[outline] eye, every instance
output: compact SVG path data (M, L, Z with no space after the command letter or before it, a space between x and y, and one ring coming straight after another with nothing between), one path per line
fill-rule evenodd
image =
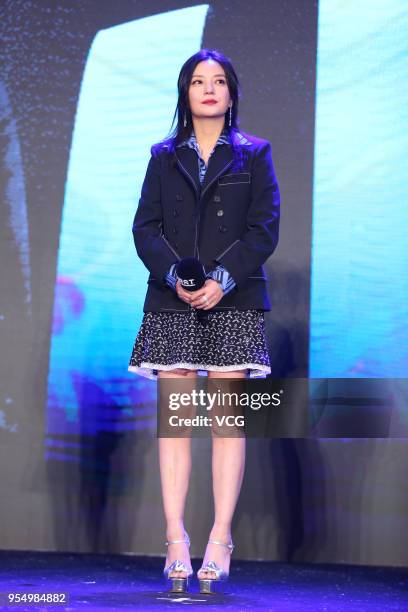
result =
M217 79L217 83L218 82L222 84L225 84L226 82L224 78L219 78L221 79Z
M196 79L192 81L191 84L194 85L196 83L200 83L202 82L201 79Z

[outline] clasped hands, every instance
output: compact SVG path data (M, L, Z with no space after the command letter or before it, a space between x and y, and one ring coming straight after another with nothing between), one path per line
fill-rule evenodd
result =
M212 308L220 301L224 294L223 290L218 282L212 279L207 279L202 287L195 291L188 291L184 289L179 280L176 282L176 291L179 298L183 301L195 308L199 309L208 310Z

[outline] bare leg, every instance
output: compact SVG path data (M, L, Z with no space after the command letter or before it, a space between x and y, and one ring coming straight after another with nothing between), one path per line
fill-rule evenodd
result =
M231 524L243 479L245 464L246 437L233 437L225 438L212 436L212 464L213 486L215 517L214 524L210 533L210 538L225 543L231 543ZM230 563L230 553L227 548L214 544L208 543L203 561L203 566L210 560L215 561L219 567L228 572ZM208 372L208 378L246 378L246 370L230 372ZM216 578L214 572L198 572L198 578Z
M184 517L185 503L188 490L191 467L191 437L182 438L158 438L159 458L163 503L166 525L166 540L175 540L184 539ZM191 571L191 563L188 546L184 543L168 545L165 567L169 566L174 560L178 559L184 562L187 568ZM158 375L164 378L182 378L191 379L192 388L196 377L196 371L178 369L171 371L160 371ZM175 571L170 573L170 577L186 577L186 573L181 571Z

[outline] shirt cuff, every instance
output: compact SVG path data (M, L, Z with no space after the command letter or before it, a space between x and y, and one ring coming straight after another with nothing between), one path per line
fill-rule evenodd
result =
M165 281L175 292L176 288L176 284L178 279L176 272L176 263L173 263L165 277Z
M220 283L222 289L225 295L231 291L236 285L235 281L226 269L222 265L218 265L215 269L208 273L207 273L206 277L215 280Z

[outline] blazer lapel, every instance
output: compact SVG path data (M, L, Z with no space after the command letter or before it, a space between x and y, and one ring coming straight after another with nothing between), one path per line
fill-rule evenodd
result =
M197 195L201 193L202 196L218 177L232 165L233 161L233 151L230 144L221 144L216 146L209 160L208 168L207 168L202 186L200 184L198 172L198 162L196 150L186 146L180 147L176 149L176 157L178 166L180 170L186 178L191 183L195 190ZM240 145L249 145L252 143L240 134L233 132L234 143Z
M206 191L218 178L225 170L233 164L233 154L231 145L221 144L216 146L210 158L201 189L201 196L203 196Z
M197 194L199 194L200 190L200 184L198 172L198 160L196 151L187 146L183 146L176 149L176 157L178 166L180 170L187 180L191 183Z

